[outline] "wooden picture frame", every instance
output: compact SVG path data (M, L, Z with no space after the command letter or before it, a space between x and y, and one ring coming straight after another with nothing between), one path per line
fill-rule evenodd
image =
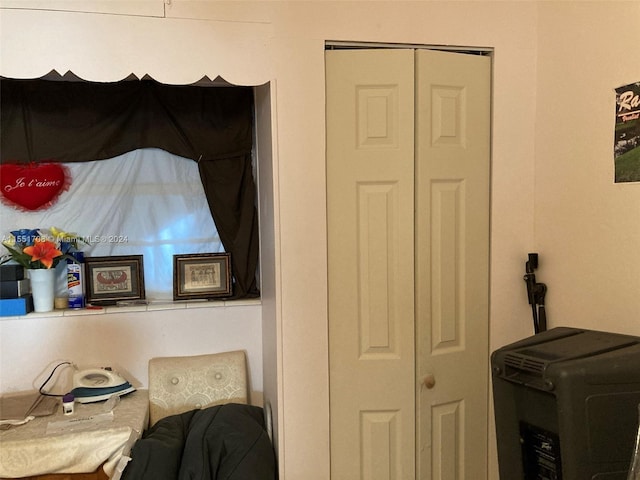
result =
M208 299L226 297L232 295L231 272L231 262L229 253L205 253L201 254L178 254L173 256L174 287L173 300Z
M86 293L86 300L88 304L97 305L114 305L120 301L129 300L141 300L145 299L143 255L129 255L127 256L111 256L85 257Z

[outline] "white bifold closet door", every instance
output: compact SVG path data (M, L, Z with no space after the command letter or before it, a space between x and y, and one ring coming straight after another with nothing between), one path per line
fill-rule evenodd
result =
M490 94L491 60L487 56L417 49L327 50L326 54L327 110L327 193L328 211L331 468L332 480L384 480L388 479L481 480L487 478L488 370L489 200L490 170Z

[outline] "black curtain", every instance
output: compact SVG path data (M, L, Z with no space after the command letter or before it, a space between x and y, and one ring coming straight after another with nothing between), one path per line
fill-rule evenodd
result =
M253 102L253 89L246 87L182 86L164 85L152 80L129 80L111 83L64 81L0 79L0 159L1 163L73 162L90 161L111 158L139 148L158 148L198 162L200 175L211 212L225 250L231 253L234 278L234 298L259 296L256 282L256 271L258 259L258 228L255 204L255 188L251 166Z

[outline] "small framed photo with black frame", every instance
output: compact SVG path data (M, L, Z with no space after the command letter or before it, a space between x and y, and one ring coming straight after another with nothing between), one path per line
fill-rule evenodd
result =
M86 300L88 304L97 305L114 305L122 301L145 300L143 255L130 255L128 256L113 256L85 257L86 289Z
M173 300L210 299L232 296L230 253L204 253L202 254L179 254L173 256L174 267Z

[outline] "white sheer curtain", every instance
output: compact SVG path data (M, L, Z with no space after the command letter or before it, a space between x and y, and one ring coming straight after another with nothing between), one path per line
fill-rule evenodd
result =
M65 164L71 173L72 183L68 191L64 192L53 206L43 211L23 212L4 205L0 206L2 234L6 235L12 230L56 227L68 232L75 232L91 241L82 248L86 256L143 255L145 288L147 299L171 299L173 287L173 255L187 253L215 253L224 251L206 201L196 162L173 155L158 149L141 149L107 160ZM58 291L65 291L65 268L59 265Z

